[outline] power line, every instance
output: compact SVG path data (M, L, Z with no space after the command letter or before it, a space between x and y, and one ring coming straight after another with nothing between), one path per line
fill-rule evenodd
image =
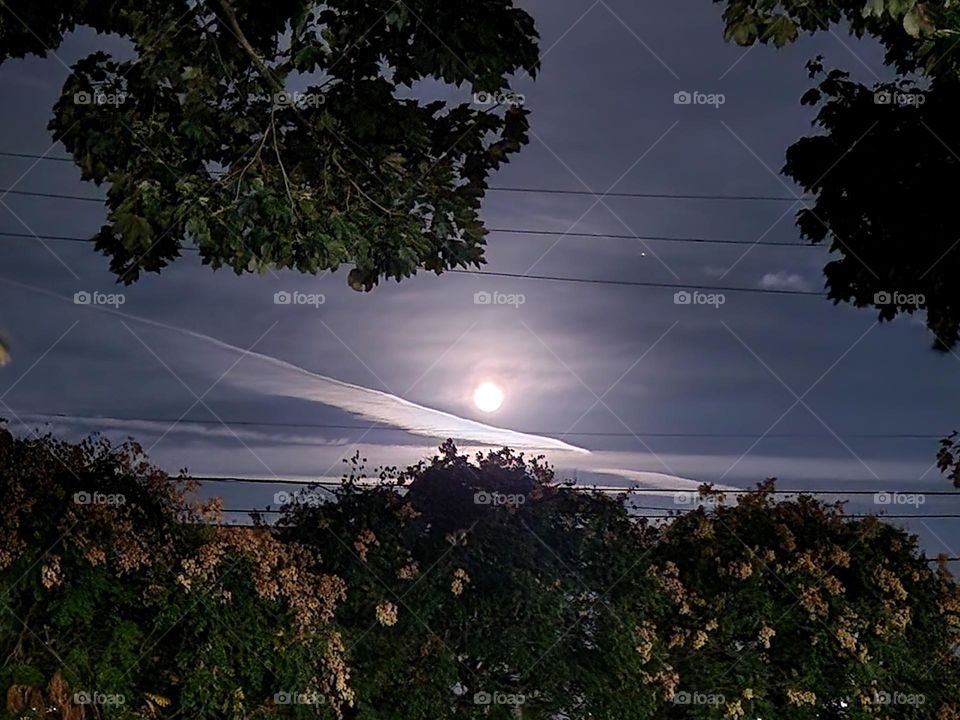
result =
M101 203L104 203L104 198L57 193L52 193L33 191L29 191L6 188L0 188L0 195L15 195L37 197Z
M274 427L297 429L322 429L407 432L399 428L381 424L372 425L270 421L266 420L219 420L161 417L143 417L93 416L54 412L24 411L19 416L49 417L71 420L130 422L180 423L218 426L222 424L235 426ZM760 435L753 433L675 432L577 431L537 430L516 430L525 434L558 437L570 436L589 437L692 439L757 439ZM939 440L945 433L842 433L838 436L843 439L888 439ZM773 439L835 439L834 435L819 433L768 433L762 437Z
M708 195L657 193L594 193L590 191L581 191L544 188L509 188L493 186L486 190L491 191L537 194L570 195L577 195L589 197L608 197L658 199L730 201L790 201L799 202L797 198L765 196L727 195ZM51 197L70 200L94 202L103 202L102 198L64 194L48 194L39 192L0 188L0 193L7 194L28 196Z
M736 239L709 238L694 236L631 235L625 234L594 232L567 232L550 230L501 228L489 228L491 233L520 235L525 236L539 236L569 238L631 240L649 242L732 245L747 246L808 248L813 249L822 249L822 246L807 243L770 241L762 240L755 241ZM71 236L50 236L16 232L0 232L0 236L13 238L65 240L79 242L91 242L90 238Z
M73 158L66 156L53 156L32 154L7 151L0 151L0 156L50 161L67 162L73 162Z
M933 514L917 515L882 515L861 514L857 515L843 515L843 519L865 519L869 518L888 519L945 519L960 518L960 514L945 514L937 515ZM280 514L284 513L283 509L264 508L262 509L222 509L222 513L241 513ZM631 517L640 517L656 519L671 519L677 517L676 511L674 514L661 514L657 515L637 513L631 513ZM638 509L649 511L662 511L666 513L672 512L665 508L638 506Z
M87 243L91 243L95 241L91 238L87 237L56 235L43 235L31 233L9 232L0 232L0 237L6 237L16 239L34 239L58 241L65 241Z
M960 490L905 491L881 490L839 490L796 489L792 490L771 490L770 494L784 496L799 495L822 496L864 496L871 497L880 494L891 496L920 495L934 497L952 497L960 499ZM316 486L324 490L340 487L343 481L331 479L244 477L200 476L190 476L194 480L203 483ZM700 492L696 488L664 487L624 487L589 485L570 485L563 483L558 483L554 486L580 492L599 492L608 494L677 493L691 494ZM726 490L716 490L715 492L726 495L746 495L758 492L754 489L737 488ZM358 485L365 487L396 487L392 483L384 482L365 482ZM904 517L927 517L920 513ZM653 509L666 511L670 509L657 507Z
M513 279L561 282L576 284L587 284L628 287L640 287L689 291L693 290L706 292L759 294L793 296L825 297L822 292L795 289L755 288L728 286L716 286L700 284L687 284L647 281L637 281L596 278L582 278L565 276L547 275L486 270L448 269L445 273L508 278ZM26 235L35 238L89 243L94 241L88 238L52 236ZM11 233L0 233L0 236L21 236ZM189 246L183 249L194 251L197 249Z
M731 195L676 193L650 192L597 192L586 190L492 186L487 190L503 192L566 195L597 197L624 198L659 199L735 201L761 201L798 202L804 199L803 197L759 195Z
M709 292L720 292L806 296L819 297L826 297L822 292L791 289L759 288L752 288L728 286L714 286L698 284L684 284L648 281L637 281L594 278L581 278L564 276L523 274L511 272L484 270L477 271L458 269L451 269L444 271L449 273L499 277L517 279L562 282L577 284L589 284L630 287L640 287L679 290L699 290Z
M724 201L800 202L804 197L752 194L714 194L647 192L627 192L623 191L599 192L585 189L583 190L556 188L541 188L510 186L490 186L487 191L515 193L614 198ZM73 162L73 158L66 156L50 156L8 151L0 151L0 156L35 160L40 161Z
M620 239L644 241L732 245L741 245L773 247L795 247L821 249L822 246L809 243L797 242L785 242L762 240L752 241L748 240L730 239L705 238L694 236L682 237L646 235L633 235L613 233L557 231L530 229L487 228L493 233L581 238L600 239Z

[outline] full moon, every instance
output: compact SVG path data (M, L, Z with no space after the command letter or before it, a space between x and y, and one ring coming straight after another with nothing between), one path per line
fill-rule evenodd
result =
M489 382L484 382L475 389L473 396L474 403L478 409L484 412L493 412L500 408L504 398L502 390L496 385Z

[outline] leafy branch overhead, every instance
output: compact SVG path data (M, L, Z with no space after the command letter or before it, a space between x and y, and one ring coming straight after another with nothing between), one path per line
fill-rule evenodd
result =
M800 33L824 31L834 24L846 25L853 36L874 38L885 48L885 62L896 71L892 80L865 84L840 69L828 70L819 56L807 65L817 84L802 97L802 104L815 106L817 133L799 140L787 149L783 171L815 199L796 215L801 235L815 243L829 241L834 257L824 269L830 299L876 309L881 320L890 320L902 313L926 312L926 322L938 349L952 348L960 337L960 287L954 282L960 267L960 221L955 214L954 191L960 181L960 131L955 123L960 102L960 5L952 0L921 2L914 0L783 0L727 0L724 14L727 38L741 44L770 43L780 46L796 40Z
M880 40L887 52L886 61L902 71L918 69L936 64L956 38L958 9L953 1L927 2L913 0L713 0L727 4L723 16L726 25L725 38L746 47L755 43L772 43L779 48L798 39L800 32L812 33L828 30L833 24L845 24L855 37L872 36Z
M430 0L334 0L330 2L211 0L204 2L35 2L15 0L0 7L0 59L48 54L75 28L88 27L129 40L130 49L114 53L102 48L72 65L49 127L77 161L84 178L107 186L107 221L95 239L119 279L130 284L145 271L160 272L189 244L196 244L204 264L245 273L276 267L315 273L351 262L350 285L369 291L383 276L399 280L421 269L436 271L483 263L485 231L477 213L490 175L527 141L527 111L512 101L509 78L520 71L533 76L539 67L537 37L532 18L509 0L473 0L467 4ZM450 86L509 99L496 106L429 98L450 97Z

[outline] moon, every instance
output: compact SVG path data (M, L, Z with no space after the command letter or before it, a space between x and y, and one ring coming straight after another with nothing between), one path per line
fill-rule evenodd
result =
M474 403L478 409L484 412L490 413L499 409L503 403L504 397L502 390L496 384L489 382L484 382L475 389L473 396Z

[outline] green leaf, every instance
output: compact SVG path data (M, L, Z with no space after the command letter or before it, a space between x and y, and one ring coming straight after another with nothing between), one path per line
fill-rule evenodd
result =
M768 27L764 37L772 38L776 47L782 47L795 41L798 36L798 28L791 18L785 15L779 15Z
M924 6L918 3L905 14L903 20L903 26L905 30L911 37L918 38L924 35L931 34L935 29L929 18L926 10Z
M879 18L883 15L885 8L884 0L866 0L862 13L864 17L869 17L873 16Z

